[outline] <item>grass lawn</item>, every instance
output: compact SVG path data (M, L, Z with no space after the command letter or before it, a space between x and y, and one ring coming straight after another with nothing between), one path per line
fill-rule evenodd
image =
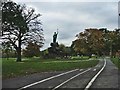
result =
M51 71L56 71L69 70L77 68L86 68L94 66L100 61L96 60L93 60L87 61L75 60L77 61L73 60L55 60L51 59L47 60L31 59L30 60L28 59L23 59L23 62L15 62L16 59L12 58L8 59L10 60L3 59L0 59L1 60L2 60L2 69L3 69L2 73L3 79L8 78L16 77L19 76L26 75L34 73L42 72ZM63 62L65 61L71 61L69 62Z
M76 57L78 56L73 56L72 59L75 60L84 60L89 59L89 56L84 56Z
M120 59L118 58L112 58L111 60L120 70Z

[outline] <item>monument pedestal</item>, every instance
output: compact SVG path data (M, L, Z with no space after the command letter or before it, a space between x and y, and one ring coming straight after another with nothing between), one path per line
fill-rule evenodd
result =
M55 57L59 56L59 50L60 52L59 47L59 46L58 42L54 43L49 44L52 46L48 48L49 56L49 58L57 58Z

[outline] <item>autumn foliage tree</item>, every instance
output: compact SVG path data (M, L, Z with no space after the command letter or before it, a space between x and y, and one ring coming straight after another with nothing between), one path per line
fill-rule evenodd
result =
M76 35L77 38L74 42L73 40L73 45L72 45L75 51L80 53L85 54L91 55L92 53L99 54L100 54L101 49L105 46L104 45L102 33L99 29L89 28L91 29L85 29L85 31L80 33Z
M112 30L114 31L107 30L107 28L99 28L101 29L93 28L88 28L90 29L85 29L85 31L83 32L81 32L75 36L78 38L74 41L73 41L72 45L71 45L74 50L78 53L89 55L91 56L91 54L95 54L100 55L104 54L108 55L110 52L115 55L115 54L119 49L120 51L120 30L118 29Z
M86 31L88 34L87 40L89 47L89 48L91 52L96 54L99 55L100 55L102 51L101 50L103 49L104 45L103 35L102 31L101 31L98 29L86 29Z
M17 3L10 1L6 1L8 2L3 2L2 5L2 37L3 41L11 43L9 44L14 47L17 53L17 60L15 61L21 61L21 47L24 43L24 45L28 43L26 42L31 42L31 41L38 44L42 46L43 44L44 39L43 36L43 30L41 26L41 21L39 20L40 14L36 14L34 9L33 8L29 8L24 5L18 5Z
M112 57L114 55L115 57L115 53L119 51L117 50L120 50L120 29L115 29L112 31L107 30L105 34L104 33L105 45L104 49L107 53L108 51L111 55Z

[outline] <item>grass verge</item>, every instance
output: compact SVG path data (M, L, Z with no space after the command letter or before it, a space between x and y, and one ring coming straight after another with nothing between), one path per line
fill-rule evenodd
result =
M32 62L27 61L19 62L15 62L15 59L11 59L7 60L6 59L2 59L2 66L3 70L2 73L3 79L15 77L26 75L34 73L36 73L50 71L56 71L69 70L79 68L86 68L95 66L99 61L97 60L81 61L77 60L79 61L73 62L53 62L49 61L49 63L45 63L45 59L44 62L36 61L33 60ZM70 61L72 60L67 60ZM54 61L53 59L52 61ZM63 61L62 59L61 61Z
M120 70L120 58L111 58L111 60Z

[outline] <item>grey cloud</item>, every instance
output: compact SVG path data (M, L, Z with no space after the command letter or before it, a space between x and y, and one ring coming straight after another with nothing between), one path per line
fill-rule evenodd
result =
M76 34L82 31L86 28L97 27L95 28L106 27L111 30L117 27L117 19L118 15L117 11L118 3L116 2L31 2L33 3L26 2L26 5L35 7L37 10L37 12L42 14L41 21L43 22L43 26L45 38L46 39L45 44L43 48L43 49L49 47L52 40L52 37L54 30L55 32L58 27L59 29L59 33L58 37L59 43L62 43L66 45L70 45L71 43L74 39Z

